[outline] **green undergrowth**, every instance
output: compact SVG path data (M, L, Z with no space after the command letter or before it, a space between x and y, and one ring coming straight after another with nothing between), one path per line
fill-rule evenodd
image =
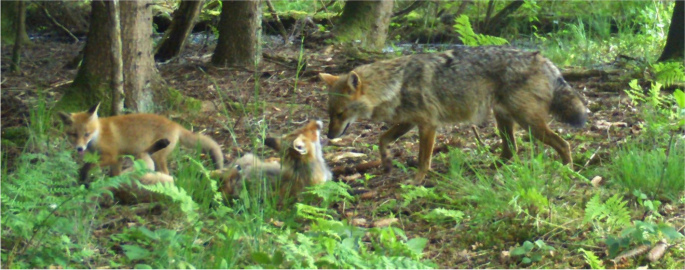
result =
M176 184L144 186L149 192L162 195L156 202L133 205L117 205L107 208L96 207L95 200L105 200L110 194L105 188L122 187L136 181L134 176L143 174L147 169L141 161L134 162L136 171L112 178L98 172L89 187L79 184L76 178L80 163L63 137L60 122L53 117L54 111L42 98L30 113L28 135L29 147L17 158L16 167L11 170L3 162L2 201L2 265L9 268L94 268L98 267L121 268L414 268L434 268L438 266L423 257L427 240L420 237L408 237L403 230L395 226L369 229L352 225L335 210L339 204L353 204L354 198L348 194L348 186L335 182L309 189L298 203L293 201L281 206L267 179L251 179L237 198L225 200L217 190L220 183L208 176L211 165L192 149L175 150L170 159ZM243 147L257 149L266 136L266 121L255 119L252 143ZM265 105L255 105L243 109L244 115L251 115ZM97 160L97 154L83 157L92 161ZM225 128L232 133L232 123L226 123ZM222 114L230 115L227 107Z

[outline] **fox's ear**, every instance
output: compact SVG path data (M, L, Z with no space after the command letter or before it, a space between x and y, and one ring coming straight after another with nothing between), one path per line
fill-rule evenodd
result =
M73 119L71 115L71 114L64 112L60 111L59 113L58 111L58 115L64 124L70 125L73 123Z
M306 145L306 143L303 139L302 137L299 137L293 141L293 145L292 146L294 150L295 150L302 155L306 155L308 152Z
M281 147L281 140L282 139L278 138L269 137L265 139L264 144L265 145L271 148L276 151L280 151Z
M100 105L101 103L99 102L98 104L92 107L88 110L88 113L91 114L91 117L97 117L97 113Z
M323 122L320 120L316 120L317 130L319 130L319 131L323 129Z
M354 92L350 94L355 94L362 95L363 93L361 90L361 85L362 83L360 78L356 72L353 71L349 73L348 80L348 85L353 91Z
M332 75L327 73L319 73L319 75L320 79L330 86L334 86L333 85L339 78L339 76Z

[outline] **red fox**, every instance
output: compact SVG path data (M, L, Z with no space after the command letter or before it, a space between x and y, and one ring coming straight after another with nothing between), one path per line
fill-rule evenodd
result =
M69 114L61 111L58 115L66 125L66 133L79 154L84 154L85 150L99 152L100 156L99 166L111 166L111 175L117 175L121 173L120 155L132 155L137 158L150 160L150 155L144 151L159 139L164 138L169 139L169 146L151 155L157 170L169 175L166 158L179 141L187 147L194 147L199 143L203 150L208 151L218 169L223 168L223 155L220 146L208 136L193 133L180 125L161 116L153 114L133 114L109 117L99 118L97 113L100 103L87 111ZM92 164L86 164L81 171L80 179L84 181Z
M281 199L294 196L306 187L321 184L332 179L332 174L327 166L323 156L320 133L323 127L322 121L310 121L307 125L291 133L278 138L267 138L264 144L282 153L281 164L263 161L251 154L247 154L236 161L234 167L228 170L212 172L212 176L223 180L221 190L227 198L235 198L238 194L243 181L261 173L271 180L277 181L279 175L281 180L280 191Z
M148 191L133 184L129 187L112 190L115 197L120 201L126 204L129 204L145 202L150 202L156 200L159 196ZM149 172L137 177L136 177L142 185L154 185L158 183L174 183L174 178L170 175L160 172ZM168 147L170 141L166 139L160 139L147 149L145 151L148 156ZM156 169L151 159L145 159L146 167L151 170ZM135 169L132 167L123 171L122 173L130 172Z

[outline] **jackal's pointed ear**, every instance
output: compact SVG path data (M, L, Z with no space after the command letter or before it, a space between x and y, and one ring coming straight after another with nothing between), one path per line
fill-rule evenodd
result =
M362 82L359 76L356 72L352 71L349 75L347 81L348 85L353 92L350 94L355 94L362 95L363 93L361 89Z
M94 117L97 118L98 114L97 114L99 107L101 103L99 102L98 104L92 107L88 110L88 113L92 116L90 117Z
M339 78L339 76L332 75L327 73L319 73L319 75L320 79L326 83L327 85L332 86Z
M71 115L71 114L61 111L57 113L59 114L58 115L64 124L69 125L70 125L73 123L73 119Z

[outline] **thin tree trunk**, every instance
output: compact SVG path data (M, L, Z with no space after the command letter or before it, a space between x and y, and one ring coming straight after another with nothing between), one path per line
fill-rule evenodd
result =
M113 0L107 3L108 9L111 29L110 34L110 40L112 44L111 48L112 52L112 77L111 81L112 95L112 105L111 107L112 115L118 115L122 114L124 108L123 99L125 95L123 87L123 71L122 46L120 20L119 0Z
M334 34L339 41L346 43L356 42L357 40L361 40L361 46L366 49L378 51L382 49L385 45L389 23L392 15L393 1L384 0L382 1L348 1L346 2L338 23L334 30Z
M428 2L427 1L415 0L411 5L406 8L402 10L392 14L392 17L402 16L409 13L414 10L418 8L424 4Z
M178 56L182 52L186 39L191 32L202 7L203 1L192 1L184 0L173 14L171 25L158 45L155 54L155 60L160 61L166 61Z
M152 15L150 7L151 1L138 0L140 1L123 1L120 3L121 15L121 22L122 52L124 80L125 102L126 108L134 112L153 112L154 97L157 93L157 88L164 83L154 64L154 60L152 52Z
M685 18L684 14L685 12L685 8L684 1L676 1L674 8L671 22L668 33L667 38L666 44L662 53L658 60L659 62L664 61L671 59L683 59L685 52Z
M212 64L219 66L233 66L254 67L261 59L261 1L222 1L223 5L219 25L219 40L212 58Z
M152 54L152 31L150 1L120 1L119 5L121 34L121 45L124 97L124 106L134 112L153 112L153 101L160 101L163 94L162 89L164 83L154 65L154 60ZM111 33L113 28L106 3L97 0L92 2L91 21L82 63L71 87L65 90L64 94L58 103L56 108L67 111L79 111L101 102L102 115L110 115L112 107L112 91L114 69Z
M512 1L505 7L501 10L490 20L482 31L484 33L490 35L498 34L502 27L501 27L507 17L514 12L526 2L522 1Z
M80 67L74 80L71 86L65 90L64 94L56 106L66 111L80 111L102 102L99 113L102 115L109 115L111 111L110 81L112 64L111 60L112 56L110 33L111 29L108 11L105 3L100 0L95 0L91 2L91 9L90 22L87 39L83 51L83 57Z
M24 1L19 1L16 6L17 8L17 12L15 24L16 33L15 38L14 46L12 54L12 62L10 68L10 70L14 72L18 72L20 68L21 51L22 43L22 33L25 33L25 26L26 4Z
M288 35L286 30L270 0L265 0L267 5L267 7L271 15L275 20L277 25L278 30L282 36L283 40L284 40L284 44L289 44Z
M25 30L19 33L16 33L17 27L17 17L19 16L18 7L19 3L25 1L2 1L0 8L1 13L0 18L2 22L0 24L1 31L0 31L2 43L5 44L14 44L17 36L21 36L20 37L21 44L29 44L30 40Z

